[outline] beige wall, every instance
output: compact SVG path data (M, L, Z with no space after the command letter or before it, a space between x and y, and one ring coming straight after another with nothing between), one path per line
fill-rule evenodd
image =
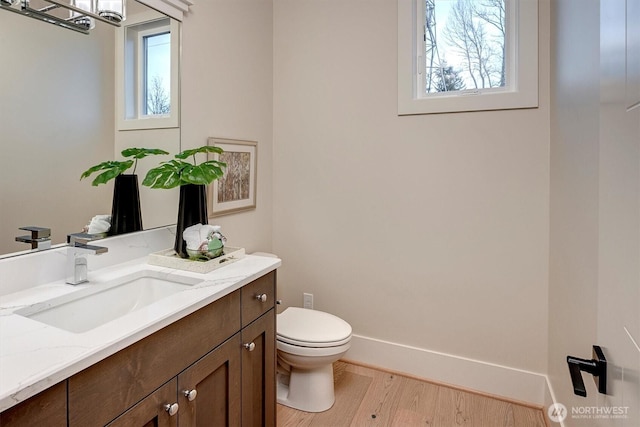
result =
M181 77L182 86L181 119L182 130L181 141L182 149L193 148L206 144L207 137L217 137L258 141L258 161L257 210L212 219L211 223L221 225L230 245L242 246L249 252L258 250L271 251L272 191L272 140L273 136L272 109L273 92L272 39L272 5L270 1L230 0L197 1L183 21Z
M274 206L273 249L285 261L279 273L279 292L286 305L302 305L302 292L314 293L316 309L330 311L351 323L356 334L536 372L546 372L549 175L548 1L540 4L540 109L398 117L396 108L397 2L385 0L319 1L274 0Z

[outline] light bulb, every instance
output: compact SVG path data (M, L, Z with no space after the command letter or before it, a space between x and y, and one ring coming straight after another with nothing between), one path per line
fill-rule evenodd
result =
M126 20L126 0L97 0L97 14L106 19L115 22L120 22Z
M86 16L74 11L70 11L70 17L72 22L83 27L87 29L93 29L95 26L95 21L93 18ZM96 0L71 0L71 5L83 10L91 13L95 13L96 7Z

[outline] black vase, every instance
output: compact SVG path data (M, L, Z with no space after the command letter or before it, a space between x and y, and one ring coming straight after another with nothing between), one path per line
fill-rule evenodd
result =
M115 178L112 207L112 221L109 235L115 235L138 231L143 229L141 213L138 180L137 175L120 175Z
M185 184L180 187L180 193L178 214L176 230L176 236L174 248L175 252L182 258L189 258L186 249L186 243L183 239L183 231L190 226L197 224L208 224L207 206L206 197L206 185Z

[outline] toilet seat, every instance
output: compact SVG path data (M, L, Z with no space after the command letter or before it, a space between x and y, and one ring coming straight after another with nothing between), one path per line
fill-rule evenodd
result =
M319 343L315 343L291 339L283 336L277 335L277 341L279 341L290 345L302 347L316 348L320 348L335 347L348 343L351 339L350 335L346 338L339 341L327 342Z
M297 347L320 348L335 347L343 345L349 342L351 338L352 328L347 322L334 315L325 312L295 307L289 307L277 316L277 340Z
M317 360L326 357L331 357L337 354L345 353L350 348L351 344L350 342L339 346L325 347L313 347L292 345L278 340L276 343L276 347L279 353L282 354L282 352L297 356L304 356L316 359Z

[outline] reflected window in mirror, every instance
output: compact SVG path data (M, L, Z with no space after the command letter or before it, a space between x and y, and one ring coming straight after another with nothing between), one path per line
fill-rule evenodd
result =
M171 110L170 105L171 89L170 85L171 65L171 57L170 53L171 35L167 25L160 28L151 30L149 34L142 34L140 38L140 45L142 45L142 61L143 65L140 79L141 81L140 102L142 109L141 113L143 117L150 116L165 116L170 114Z
M117 120L119 130L170 128L178 126L178 76L179 34L177 21L151 13L136 16L132 16L118 33L116 58L117 62L117 82L116 87L118 103Z

